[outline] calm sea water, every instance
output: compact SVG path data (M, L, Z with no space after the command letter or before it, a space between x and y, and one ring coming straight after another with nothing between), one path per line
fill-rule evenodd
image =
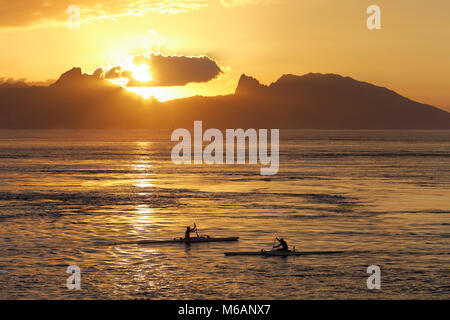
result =
M429 299L450 298L450 131L281 131L279 173L274 177L259 176L259 165L213 166L200 165L176 166L170 160L170 132L132 131L0 131L0 299L69 299L73 298L94 299L311 299L384 298ZM99 245L105 243L153 239L169 239L183 235L184 227L195 222L201 234L218 236L239 236L241 240L235 243L148 245ZM270 249L275 236L283 237L298 250L344 250L344 254L321 256L287 257L225 257L222 252ZM78 265L81 270L81 291L71 291L66 288L68 265ZM367 290L368 265L380 265L382 289L373 291Z

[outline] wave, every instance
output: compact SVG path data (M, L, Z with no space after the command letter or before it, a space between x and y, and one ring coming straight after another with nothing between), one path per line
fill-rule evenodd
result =
M296 153L292 152L288 154L289 158L294 158L298 159L307 158L333 158L356 157L381 157L388 158L411 157L439 157L450 158L450 152L338 152L334 153L330 152L308 153Z

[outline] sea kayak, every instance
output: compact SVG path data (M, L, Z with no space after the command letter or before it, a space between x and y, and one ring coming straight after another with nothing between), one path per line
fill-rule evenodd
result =
M224 254L227 256L294 256L313 255L332 254L336 254L343 253L343 251L309 251L301 252L289 250L290 251L278 250L272 250L268 251L263 250L256 252L225 252Z
M187 244L192 243L217 242L219 242L238 241L239 237L225 237L221 238L205 237L193 237L188 239L182 238L176 238L169 240L144 240L124 242L119 242L108 244L111 245L116 245L137 244L139 245L144 244L162 244L183 243Z

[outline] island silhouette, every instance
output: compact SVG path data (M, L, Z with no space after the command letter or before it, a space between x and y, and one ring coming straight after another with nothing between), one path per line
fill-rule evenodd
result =
M6 83L0 84L0 129L172 129L178 127L192 128L194 120L202 120L205 126L219 128L344 129L450 129L450 113L433 106L416 102L400 95L389 89L335 74L310 73L301 76L289 74L282 75L278 80L268 85L264 85L254 78L243 74L240 78L234 94L219 96L196 96L162 102L152 99L145 99L93 74L83 74L81 68L73 68L60 76L58 80L47 86L28 85L24 82Z

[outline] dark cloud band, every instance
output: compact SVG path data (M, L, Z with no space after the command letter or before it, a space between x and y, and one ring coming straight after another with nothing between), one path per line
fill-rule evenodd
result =
M133 63L138 66L143 65L148 65L152 77L152 81L139 81L133 78L131 72L124 70L118 66L110 69L104 73L104 78L108 79L121 78L129 78L128 86L132 87L149 86L180 86L195 82L198 83L207 82L218 77L223 72L215 61L206 56L187 56L177 55L169 56L152 53L148 55L138 55L133 58Z

